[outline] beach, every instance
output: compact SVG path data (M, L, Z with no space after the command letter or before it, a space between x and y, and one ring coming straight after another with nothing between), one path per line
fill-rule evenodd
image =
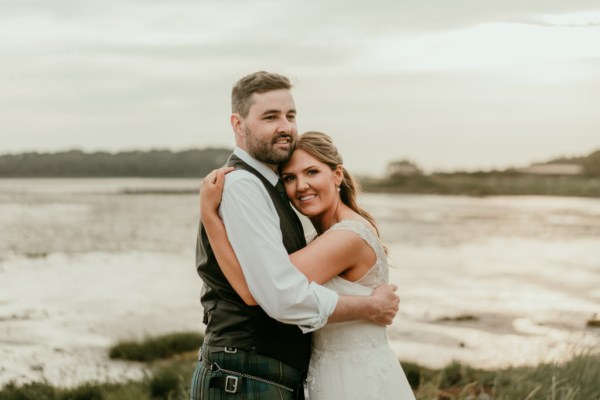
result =
M54 384L68 386L87 381L109 381L143 377L143 364L108 360L107 349L119 340L135 339L182 331L203 332L202 311L199 301L201 282L193 266L197 220L197 195L187 194L150 194L152 188L178 189L196 186L194 180L0 180L0 385L13 381L45 380ZM389 330L390 343L398 358L438 369L455 359L477 367L496 368L565 359L581 349L599 349L600 329L585 325L594 314L600 315L600 263L596 254L600 244L600 200L586 199L494 197L490 198L390 195L363 195L362 202L380 221L383 238L389 248L393 265L389 278L400 286L401 311ZM136 189L138 194L126 194L123 189Z
M109 381L143 377L142 365L109 360L107 348L119 340L139 339L173 331L201 331L201 309L198 304L199 280L184 258L165 254L119 254L98 253L75 255L55 254L45 257L16 260L2 269L0 283L0 341L0 385L12 381L46 380L57 385L70 385L87 381Z

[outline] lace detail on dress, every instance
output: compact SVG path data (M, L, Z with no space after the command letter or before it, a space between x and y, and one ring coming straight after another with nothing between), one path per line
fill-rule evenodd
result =
M386 327L373 324L366 321L350 321L348 322L328 324L313 333L313 349L307 379L311 399L316 400L415 400L400 364L388 345ZM375 233L360 221L345 220L333 225L330 229L337 230L342 229L352 231L361 237L376 253L376 262L362 278L354 282L336 276L324 285L340 294L357 295L369 295L375 287L388 282L388 271L387 258L380 242Z
M396 380L400 378L398 368L398 362L389 349L388 344L384 342L380 346L373 348L366 348L356 347L348 351L326 351L314 350L312 357L316 358L311 367L307 381L311 390L311 396L316 399L341 400L378 400L396 398L401 394L396 390L391 398L387 385L382 384L382 377L389 376ZM335 380L335 386L339 389L331 391L331 380ZM321 371L321 376L314 376L311 371ZM359 384L359 387L352 387Z
M305 239L306 243L309 243L313 241L318 236L316 232L317 231L311 231L307 233L305 233Z
M364 240L374 251L376 255L376 261L372 268L361 278L354 282L373 288L389 281L389 275L387 259L383 246L373 230L368 227L360 221L350 220L343 220L330 227L330 230L348 230L354 232Z

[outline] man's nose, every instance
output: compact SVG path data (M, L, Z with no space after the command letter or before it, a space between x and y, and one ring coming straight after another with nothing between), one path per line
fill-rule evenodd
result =
M290 121L286 118L282 118L278 127L278 132L281 133L291 134L292 130L295 126L294 122Z

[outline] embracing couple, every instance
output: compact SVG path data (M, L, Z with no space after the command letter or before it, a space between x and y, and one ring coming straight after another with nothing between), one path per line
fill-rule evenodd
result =
M204 309L205 337L192 381L191 399L309 399L313 400L384 399L415 400L409 384L387 341L386 330L398 311L399 299L394 293L396 286L388 284L387 249L381 244L375 219L357 205L357 185L343 165L342 158L329 136L318 132L297 133L295 106L288 77L261 71L241 78L233 88L231 124L235 134L236 147L225 168L214 171L205 178L201 192L201 221L197 246L197 270L204 282L201 300ZM305 238L301 223L291 205L310 219L316 231L316 239Z

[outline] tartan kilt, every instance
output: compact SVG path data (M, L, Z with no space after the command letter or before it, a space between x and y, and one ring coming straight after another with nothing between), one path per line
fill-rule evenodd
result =
M226 377L231 374L221 371L212 371L204 366L203 361L199 360L192 378L190 400L228 400L233 399L256 400L292 400L304 398L302 387L304 377L302 371L275 359L257 353L253 350L243 350L239 349L234 353L228 353L224 351L210 351L207 346L203 345L200 350L202 359L218 364L220 368L255 376L295 389L293 393L273 385L249 378L240 377L238 384L239 389L237 393L227 393L223 388L211 387L210 382L212 377Z

